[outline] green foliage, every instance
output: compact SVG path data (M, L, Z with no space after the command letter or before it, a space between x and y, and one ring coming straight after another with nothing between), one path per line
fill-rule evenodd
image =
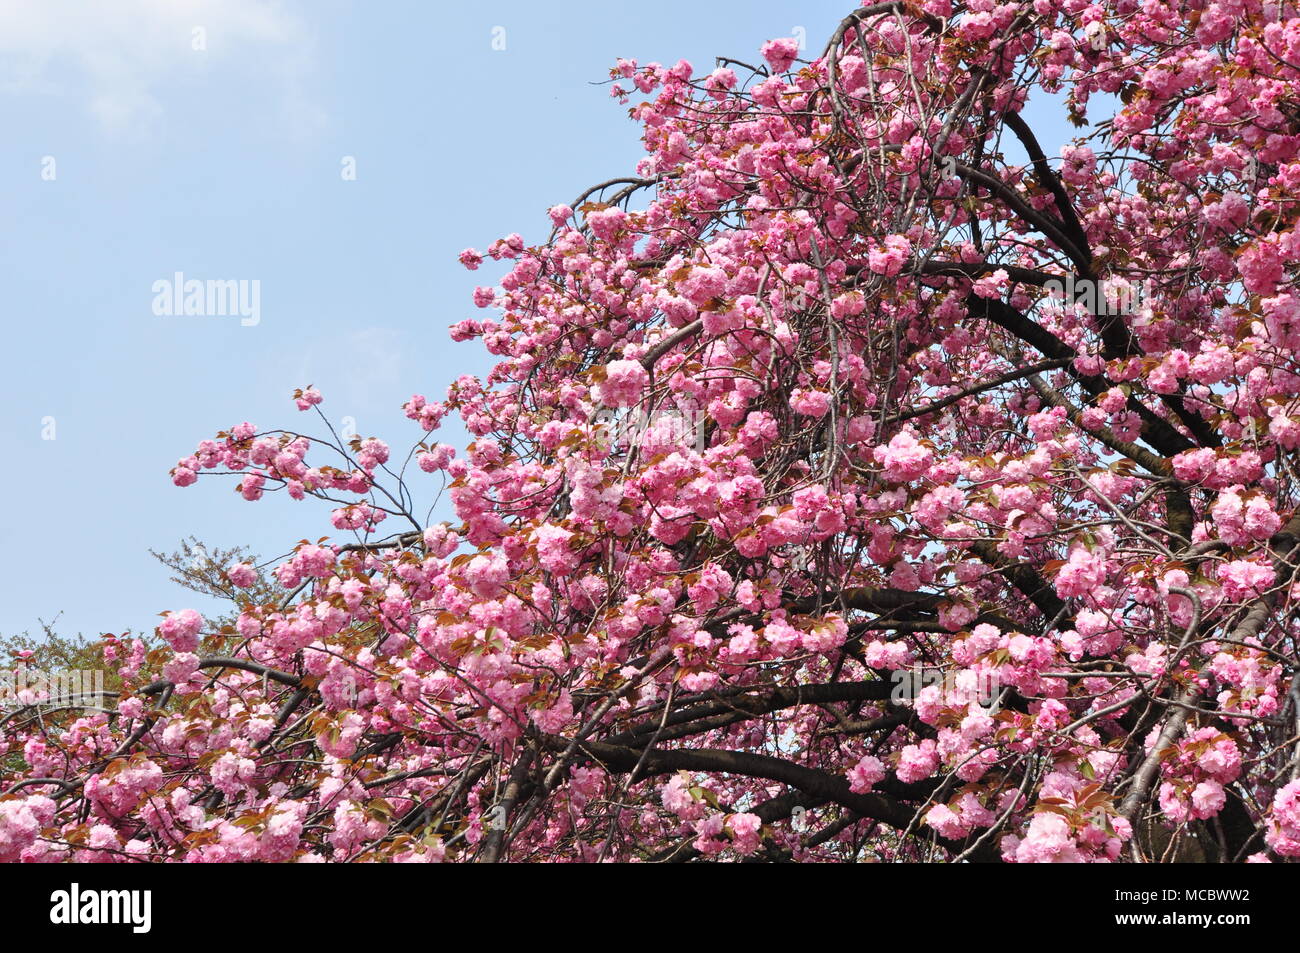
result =
M106 636L66 635L57 632L57 616L51 621L38 620L40 631L9 635L0 634L0 671L8 676L21 666L28 670L28 685L40 677L76 672L102 672L104 691L115 692L122 688L122 679L118 672L121 661L111 662L104 658ZM225 572L226 567L237 562L245 562L256 567L259 559L242 547L225 549L207 546L192 536L181 541L178 548L171 553L149 552L172 572L171 581L192 592L231 603L230 609L222 614L205 612L213 629L232 624L242 606L252 602L274 602L280 595L274 582L259 570L257 581L245 590L232 585ZM53 728L81 710L15 712L10 700L0 694L0 724L8 715L16 718L49 717ZM20 770L22 766L21 751L9 751L0 756L0 776ZM123 640L141 639L150 652L161 644L154 632L121 634Z

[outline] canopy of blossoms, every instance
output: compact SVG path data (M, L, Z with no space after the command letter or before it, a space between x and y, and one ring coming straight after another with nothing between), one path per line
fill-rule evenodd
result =
M1300 856L1297 448L1300 443L1300 12L1292 2L1169 0L897 1L856 8L813 50L776 38L751 65L723 59L715 70L618 61L612 90L645 132L636 170L551 209L534 246L512 234L461 260L508 262L508 275L473 294L482 316L452 325L456 341L479 339L500 361L485 380L462 376L437 400L410 398L402 444L333 435L311 388L294 395L323 434L239 424L203 442L171 472L177 486L226 477L249 502L277 493L329 502L331 528L273 569L278 598L244 601L230 625L178 608L161 620L162 649L111 637L106 651L126 683L114 714L14 709L0 719L0 860L297 861L686 861L690 860L1269 861ZM1055 94L1081 131L1072 145L1041 142L1021 111ZM433 435L455 413L474 439L458 452ZM445 489L455 518L427 526L428 505ZM254 566L228 567L232 587L254 583Z

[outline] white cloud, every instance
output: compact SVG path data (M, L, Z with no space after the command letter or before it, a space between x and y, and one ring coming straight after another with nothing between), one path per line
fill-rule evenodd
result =
M266 0L0 0L0 90L10 94L34 93L64 97L80 102L106 129L117 131L161 117L165 112L163 100L169 81L196 68L243 71L278 92L295 125L319 123L321 114L302 96L302 74L311 69L310 36L303 23L280 4ZM196 51L196 42L207 48Z

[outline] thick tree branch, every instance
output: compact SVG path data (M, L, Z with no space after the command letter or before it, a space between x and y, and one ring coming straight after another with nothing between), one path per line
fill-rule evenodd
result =
M642 751L588 740L579 743L580 751L609 771L620 772L631 771L640 763L644 774L662 774L682 770L733 774L766 779L789 785L808 795L839 804L864 817L885 823L901 832L913 828L914 812L893 798L875 792L862 794L852 792L848 781L842 777L769 756L745 752L714 749L653 750L644 760ZM986 862L999 860L997 849L985 846L972 859ZM570 743L568 739L550 737L546 743L554 749L562 749ZM949 850L960 851L963 845L935 837Z

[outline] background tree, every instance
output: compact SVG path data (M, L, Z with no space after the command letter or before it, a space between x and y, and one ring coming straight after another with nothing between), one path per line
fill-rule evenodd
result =
M208 597L231 602L234 611L215 620L218 630L222 624L235 622L240 606L250 601L265 601L273 599L278 591L274 579L268 579L260 559L242 546L223 548L203 543L193 535L180 541L178 547L170 553L163 553L150 549L150 554L171 572L170 580L185 589ZM227 574L227 567L241 563L251 568L254 574L251 582L246 576L242 578L243 585L236 585Z
M500 285L473 295L490 316L453 325L454 339L480 338L501 361L487 379L459 378L441 402L413 396L404 411L428 433L457 411L474 438L464 457L427 441L396 457L378 437L344 441L240 424L203 442L172 471L182 487L205 471L235 476L248 501L276 491L328 501L347 543L302 542L227 628L181 609L158 627L167 650L116 649L131 690L116 719L79 719L52 745L9 730L2 742L26 758L0 800L0 860L66 851L87 859L689 860L698 858L1060 861L1289 858L1300 854L1300 716L1294 607L1300 324L1296 187L1300 182L1300 17L1290 2L926 2L860 6L806 62L792 38L765 44L763 67L722 60L712 72L619 60L612 90L643 126L646 155L634 171L551 209L552 234L539 246L508 235L486 253L513 266ZM1030 91L1060 92L1084 136L1051 159L1021 113ZM416 504L436 474L455 508L456 524L428 524ZM255 584L251 565L224 568L230 586ZM321 403L311 388L294 394L301 411Z

